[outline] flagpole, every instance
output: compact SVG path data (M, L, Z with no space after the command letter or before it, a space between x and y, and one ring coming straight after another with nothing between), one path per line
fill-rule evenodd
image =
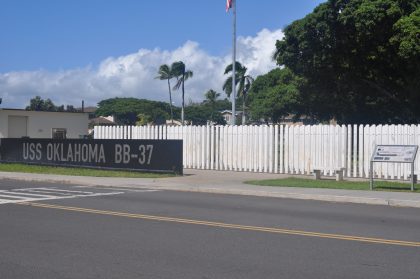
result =
M232 0L233 20L233 44L232 65L232 121L231 125L236 125L236 0Z

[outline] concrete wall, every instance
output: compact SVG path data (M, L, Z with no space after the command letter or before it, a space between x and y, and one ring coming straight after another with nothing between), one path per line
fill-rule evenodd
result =
M67 138L79 138L88 134L88 114L86 113L49 112L31 111L7 109L0 109L0 138L7 138L9 129L9 116L24 116L28 118L27 127L27 135L31 138L52 138L52 128L63 128L67 129Z

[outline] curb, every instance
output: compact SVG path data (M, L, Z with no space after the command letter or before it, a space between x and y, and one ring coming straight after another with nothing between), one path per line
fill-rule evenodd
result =
M363 204L388 206L397 207L403 207L420 208L420 201L412 200L377 198L354 196L333 195L317 194L307 194L288 192L287 193L271 192L258 190L228 189L214 188L202 186L177 186L179 185L167 186L153 185L157 180L150 180L150 183L138 184L127 184L123 186L115 185L106 185L96 182L82 181L82 179L76 181L71 179L59 178L22 177L10 176L2 177L6 179L34 182L44 182L70 184L77 184L85 186L91 186L112 187L116 188L123 187L146 188L150 189L186 192L191 192L215 194L223 194L264 197L281 198L304 200L322 201L326 202L343 203Z
M353 197L344 196L324 195L303 194L297 193L275 193L263 191L244 190L234 189L205 188L197 188L191 187L187 189L179 187L151 186L143 186L154 189L178 191L187 192L192 192L216 194L224 194L235 195L252 196L290 199L305 200L319 201L341 203L349 203L362 204L377 205L394 206L415 207L420 208L420 202L412 201L407 201L393 200L392 204L386 199L375 198Z

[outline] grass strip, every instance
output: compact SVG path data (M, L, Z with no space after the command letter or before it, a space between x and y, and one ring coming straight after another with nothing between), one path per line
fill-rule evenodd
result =
M63 175L80 176L103 177L113 177L136 178L158 178L171 177L176 175L171 174L151 173L131 171L107 170L94 169L88 168L63 167L32 165L12 163L0 163L0 171L7 172L37 173L38 174L50 174Z
M246 181L245 183L253 185L263 186L284 187L291 187L314 188L334 189L357 190L370 190L369 181L336 181L332 179L326 179L316 180L312 179L292 178L286 178L282 179L261 180L251 181ZM406 183L383 181L374 181L375 188L373 189L380 191L404 191L411 192L411 183ZM419 189L415 189L416 192L420 192ZM420 188L418 184L416 188Z

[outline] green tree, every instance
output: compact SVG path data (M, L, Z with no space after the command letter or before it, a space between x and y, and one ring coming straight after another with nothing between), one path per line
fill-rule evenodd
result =
M40 97L41 96L36 96L30 100L30 105L25 108L26 110L39 111L63 112L79 112L79 110L78 110L71 105L67 105L65 110L64 105L58 106L55 105L50 98L45 100Z
M101 116L113 116L116 118L116 122L121 125L135 125L138 120L138 115L142 114L148 119L148 123L154 123L163 124L169 117L169 113L170 109L167 103L133 98L113 98L100 101L98 104L98 108L96 111L96 115Z
M77 112L80 110L76 109L73 105L67 105L66 107L66 111L69 112Z
M57 108L52 101L52 100L48 98L44 102L44 110L47 111L57 111Z
M26 110L39 111L43 111L45 110L45 106L44 101L40 96L36 96L30 100L30 102L29 106L26 107Z
M205 102L211 104L211 105L215 105L218 98L222 94L218 93L212 89L209 90L209 91L205 93Z
M390 40L391 44L398 49L398 55L406 59L418 59L420 51L420 38L419 34L420 30L420 9L418 6L415 11L408 16L403 17L395 23L393 27L394 35Z
M339 123L417 123L420 119L420 111L417 106L420 102L419 86L420 58L419 44L420 22L419 18L420 0L328 0L302 19L294 22L285 28L285 37L277 43L275 56L278 64L288 67L297 75L302 77L306 82L300 86L301 101L305 103L302 107L309 108L312 114L322 121L336 118Z
M226 98L222 100L216 100L216 110L219 111L230 110L232 108L232 104L230 100L227 98Z
M145 113L141 113L137 115L137 119L136 124L137 126L148 125L162 125L166 124L167 113L161 109L159 108L158 108L151 111Z
M215 120L214 117L217 112L217 102L218 96L219 98L221 94L211 89L207 92L205 94L205 98L204 103L209 105L211 110L211 113L210 120L213 121Z
M245 124L246 122L246 113L245 111L247 94L249 90L254 79L249 75L247 75L247 68L240 63L236 61L235 70L236 71L235 78L235 82L237 87L237 97L242 97L242 123ZM229 97L232 92L232 76L228 77L223 85L223 89ZM224 74L230 74L233 70L233 64L231 64L226 67Z
M43 111L58 111L58 107L55 106L51 99L49 99L49 98L45 100L40 97L41 96L36 96L30 100L30 102L29 106L26 107L26 110Z
M174 87L175 90L178 90L181 86L182 90L182 101L181 120L183 126L184 124L185 114L184 109L185 111L185 81L193 77L193 72L189 70L186 70L186 66L185 65L182 61L177 61L179 62L174 62L171 67L172 69L173 75L177 78L177 82L175 86Z
M263 119L267 122L270 120L276 123L286 116L293 114L297 115L303 110L300 106L301 104L299 87L302 80L292 73L289 68L280 69L278 68L256 78L255 82L252 85L249 94L249 102L250 112L252 119L257 120Z
M220 113L214 113L212 116L212 112L210 108L209 109L209 104L202 102L203 103L191 104L187 106L186 107L186 120L187 120L194 125L207 125L209 120L210 120L214 123L220 125L225 125L226 123L223 117Z
M205 93L205 100L200 103L194 103L190 101L189 105L187 105L185 109L186 113L186 117L185 119L194 125L206 125L210 122L214 124L220 125L224 125L227 123L221 113L221 111L231 108L231 104L228 99L220 100L218 99L220 94L213 90L210 90Z
M174 77L173 72L171 67L165 64L163 65L161 65L158 72L158 76L155 78L162 80L166 80L168 84L169 95L169 99L170 111L171 120L173 123L173 115L172 102L172 98L171 89L170 80Z

